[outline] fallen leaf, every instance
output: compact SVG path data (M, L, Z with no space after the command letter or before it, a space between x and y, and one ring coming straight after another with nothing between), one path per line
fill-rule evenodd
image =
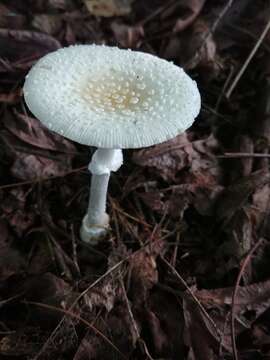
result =
M57 9L58 10L70 10L74 7L73 0L46 0L45 3L45 10L48 8L53 10Z
M129 14L131 10L131 4L133 0L84 0L84 3L90 13L96 16L108 17L117 16L121 16Z
M217 57L216 46L213 36L210 32L208 24L202 20L197 20L193 25L191 31L185 33L181 38L181 43L179 55L180 64L186 69L193 69L199 67L207 71L207 76L211 75L210 79L211 78L217 76L220 69L220 62Z
M268 171L262 170L258 170L250 175L242 178L238 181L228 187L222 192L217 200L216 209L217 219L229 221L233 216L237 210L244 206L246 202L249 197L257 188L262 187L270 181L270 175Z
M100 331L105 336L128 358L134 348L133 341L130 318L127 308L122 302L121 304L116 305L112 311L106 315L106 320L102 319L101 317L93 319L94 327ZM88 360L89 358L94 359L111 360L112 358L119 359L119 354L108 343L103 340L101 336L97 335L94 331L88 330L82 340L74 357L74 360Z
M10 227L15 234L20 237L32 226L35 220L35 214L34 209L27 207L27 191L22 191L24 190L17 188L13 189L5 192L2 197L0 205L0 208L4 217L7 221L9 223Z
M62 21L61 17L57 14L58 15L50 14L38 14L33 17L32 24L32 26L36 29L42 32L50 35L54 35L58 32L59 32L62 26Z
M0 223L0 259L1 257L0 266L0 282L2 287L5 281L11 276L23 271L26 265L26 262L22 255L12 246L12 240L10 232L8 226L7 221L1 218Z
M240 316L249 311L253 311L253 316L252 321L254 321L265 311L270 307L270 280L267 281L239 287L237 293L235 305L235 310L236 316ZM202 303L205 306L209 309L215 306L222 306L231 305L232 301L233 287L224 288L209 290L196 290L195 293L196 296ZM245 322L248 322L247 318Z
M144 36L144 31L142 26L140 25L134 26L130 26L116 22L111 23L111 28L114 34L116 40L122 47L127 48L135 49L140 47L142 40Z
M17 103L21 100L21 95L22 91L21 88L19 88L14 91L9 93L0 93L0 103L3 103L11 105L11 104L13 105Z
M71 162L69 157L65 156L59 156L58 159L51 159L44 156L39 156L28 154L21 152L17 152L15 159L10 169L11 174L18 179L23 180L35 180L41 178L47 178L51 176L55 176L64 175L67 171L71 170Z
M38 328L28 326L24 326L24 328L13 332L3 337L0 342L0 352L1 356L6 357L29 357L33 358L38 351L40 347L40 341L46 341L47 336L46 332L45 334Z
M177 20L173 30L175 32L180 32L187 28L197 17L201 11L205 3L205 0L185 0L180 2L180 9L181 9L184 15L183 17L179 17Z
M70 154L75 153L75 147L72 142L57 134L49 130L44 126L36 119L29 116L24 115L14 111L14 116L10 113L6 113L6 115L3 119L3 123L10 133L14 135L20 140L29 145L42 149L62 152L66 152Z
M165 181L177 181L177 176L181 170L188 168L191 173L201 177L201 181L206 182L213 185L216 181L215 179L219 174L218 163L213 151L216 151L217 145L216 141L210 137L203 140L190 141L187 134L184 133L171 140L147 149L139 150L133 154L133 161L137 164L141 166L154 168Z
M183 312L178 300L175 296L156 287L151 291L151 295L148 300L146 309L142 311L142 315L146 322L145 326L146 326L150 334L152 342L154 345L155 352L158 358L179 359L179 354L183 354L184 350L183 332L184 330L184 321Z
M129 262L130 266L131 279L130 294L133 301L134 306L140 306L146 300L149 290L157 283L158 279L158 273L156 261L157 256L161 254L164 249L164 242L156 238L154 242L148 246L142 251L135 253L131 258ZM136 296L140 293L140 297ZM156 237L158 236L156 233Z
M59 49L61 45L58 40L49 35L38 32L23 30L18 30L0 29L0 57L8 60L14 62L18 62L24 59L32 59L32 63L36 59L37 59L51 51Z
M185 323L184 337L186 346L188 346L193 354L196 360L216 360L215 354L217 353L220 345L220 340L217 334L216 330L212 324L202 313L197 304L188 296L183 299L183 307Z
M104 307L108 312L112 310L114 306L114 303L116 299L116 295L118 290L118 285L117 285L113 282L111 278L108 278L108 281L107 281L98 287L97 287L86 294L84 298L85 301L90 310L91 311L92 311L94 307Z
M23 27L26 23L26 17L22 14L20 14L13 9L8 8L5 4L0 4L0 28L18 29L22 29Z
M18 290L24 293L24 298L28 301L38 302L62 309L68 308L76 297L76 293L73 292L70 285L62 279L49 272L44 274L32 277L29 277L20 285ZM31 313L28 318L28 324L34 326L38 325L42 328L52 328L57 325L63 316L63 312L53 311L46 308L35 306L31 306ZM67 319L74 322L78 321L71 318ZM79 311L77 307L73 312Z

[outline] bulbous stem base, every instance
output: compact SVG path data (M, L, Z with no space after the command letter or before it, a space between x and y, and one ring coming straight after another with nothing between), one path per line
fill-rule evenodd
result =
M88 221L88 215L86 214L83 219L81 226L80 233L81 240L87 243L94 245L96 244L103 239L107 235L109 228L109 217L107 213L107 224L101 225L100 226L94 225L89 226Z
M108 233L109 225L109 217L106 211L106 204L108 185L111 171L117 171L121 166L123 161L122 150L116 149L98 149L94 154L88 168L92 174L91 183L89 203L88 210L82 222L80 233L82 241L89 243L95 244L100 240Z

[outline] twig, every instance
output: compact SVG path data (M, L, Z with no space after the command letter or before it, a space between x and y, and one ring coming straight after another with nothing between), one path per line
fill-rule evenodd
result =
M80 275L80 268L78 263L77 248L77 243L74 231L74 227L72 223L71 228L71 232L72 248L73 260L75 267L77 270L78 275Z
M262 33L252 50L244 63L242 67L236 76L227 92L226 92L225 96L228 98L229 98L239 81L249 64L252 59L257 51L259 47L263 41L268 32L270 28L270 18L264 29Z
M176 265L177 256L178 252L178 249L180 241L180 232L178 231L176 235L176 242L175 246L171 260L171 262L173 265L174 268Z
M232 344L233 356L234 360L238 360L238 356L237 352L235 334L235 304L237 293L241 279L248 264L253 254L263 242L264 240L262 237L251 249L248 253L243 261L242 265L239 272L234 289L232 297L231 320L231 340Z
M227 326L229 325L230 316L230 312L228 311L226 315L222 332L222 339L224 338ZM223 358L223 350L222 343L221 341L219 348L219 355L220 359Z
M70 306L68 310L69 311L73 309L78 302L80 300L92 289L96 286L104 279L132 257L133 256L143 250L146 246L150 244L150 239L149 241L145 243L142 247L133 253L130 254L116 264L110 268L102 275L96 280L92 283L81 293L78 296ZM63 317L58 324L40 350L33 360L37 360L46 348L50 342L52 338L57 332L59 330L65 319L65 317Z
M270 154L260 153L248 153L234 152L236 153L227 152L222 155L218 155L215 157L220 158L251 158L249 157L256 158L270 158Z
M222 10L218 15L216 19L213 23L209 30L203 38L201 43L195 52L195 53L193 57L196 58L196 57L202 50L205 44L211 35L213 35L220 22L227 12L232 5L234 0L229 0ZM184 66L185 67L186 63Z
M121 357L127 360L127 358L110 340L99 330L89 322L83 318L69 310L62 309L57 307L37 302L28 301L24 301L23 303L28 305L32 305L44 308L62 313L80 321L90 328L106 342L119 354L121 355Z
M116 213L115 207L113 206L112 205L113 202L111 197L109 195L110 206L111 204L112 218L114 223L116 236L117 242L117 244L120 244L121 242L120 227L119 229L118 215Z
M253 40L257 41L257 36L255 34L248 30L240 26L233 24L228 23L228 24L225 25L235 30L248 36ZM270 53L270 46L266 43L262 43L262 47Z
M148 223L143 220L129 214L122 209L119 204L116 204L116 201L112 198L110 196L110 203L111 207L116 209L116 211L128 218L129 218L134 221L139 223L147 227L152 227Z
M73 309L80 299L86 295L88 291L89 291L93 288L110 274L114 271L126 261L131 255L128 256L128 257L122 260L109 269L95 281L91 284L80 294L79 295L70 306L68 310L69 311ZM39 352L35 357L33 360L37 360L42 353L46 348L51 340L51 339L57 332L59 330L65 319L65 317L63 317L59 323L53 331L50 336L44 344Z
M88 168L88 165L87 165L85 166L84 166L70 170L63 174L49 177L45 178L39 178L27 181L11 184L4 185L0 186L0 190L11 188L18 187L31 184L35 184L38 183L52 180L67 176L71 174L79 172Z
M132 311L130 305L128 297L126 291L124 283L122 274L121 274L119 270L119 279L123 294L126 305L133 329L136 336L136 342L140 337L140 333L136 322Z
M144 26L146 23L152 20L159 15L165 10L172 6L174 6L174 0L170 0L172 1L167 2L167 4L165 4L156 9L155 11L151 12L149 16L148 16L144 19L140 21L138 25Z
M207 312L196 296L194 294L186 282L173 266L163 257L161 257L162 261L167 265L172 272L184 286L189 294L190 294L195 303L196 303L204 315L212 325L215 330L217 334L220 339L220 343L222 341L221 332L218 328L214 321Z
M224 84L222 88L216 103L214 112L218 113L221 102L224 96L224 94L226 90L230 83L234 73L234 68L231 64L230 69L230 71ZM217 115L216 116L217 118Z

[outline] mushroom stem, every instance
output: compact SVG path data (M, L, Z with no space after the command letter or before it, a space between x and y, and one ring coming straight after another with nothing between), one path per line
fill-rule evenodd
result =
M96 242L101 238L105 236L108 231L109 225L109 217L106 211L106 204L108 185L111 171L117 171L123 163L122 149L105 149L99 148L95 152L89 165L89 169L92 174L90 193L89 204L87 213L84 218L82 223L80 235L82 240L85 242Z

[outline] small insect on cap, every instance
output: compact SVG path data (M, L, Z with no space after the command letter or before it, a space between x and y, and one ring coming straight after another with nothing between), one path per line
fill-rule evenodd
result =
M105 148L137 148L150 146L172 138L186 130L192 123L199 112L201 103L200 96L196 83L179 67L155 56L137 51L125 50L114 47L95 45L78 45L60 49L41 58L33 67L27 76L24 88L24 95L26 103L35 116L46 126L52 130L70 139L82 144Z

